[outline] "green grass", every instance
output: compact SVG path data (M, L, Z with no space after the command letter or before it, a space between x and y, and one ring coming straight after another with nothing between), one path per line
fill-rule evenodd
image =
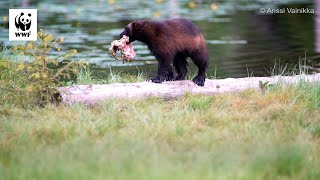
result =
M152 98L143 101L139 100L111 99L93 107L88 107L78 104L67 106L60 106L48 105L44 108L30 108L26 109L0 106L0 169L1 179L320 179L320 120L319 116L320 110L320 84L304 83L296 86L274 86L263 94L259 91L249 90L241 93L223 94L212 96L204 96L187 94L175 100L170 101Z
M79 68L79 72L75 81L69 81L64 83L65 86L80 85L99 84L121 83L126 83L141 82L145 80L147 76L146 75L143 71L135 75L128 74L120 72L117 72L113 71L110 67L109 72L109 73L106 78L101 78L93 75L93 74L92 70L88 67L89 68Z
M250 90L239 93L228 93L209 96L187 94L174 100L166 100L151 98L145 100L133 99L109 99L95 106L75 104L69 106L48 104L41 108L32 104L35 98L27 92L20 92L28 83L28 78L15 71L20 62L12 61L13 57L0 53L0 139L0 179L104 179L269 179L320 179L320 83L306 83L300 67L301 82L295 86L284 83L262 85L264 91ZM94 77L90 69L81 69L75 81L66 82L65 85L84 84L101 84L119 82L132 82L143 81L146 77L144 73L140 73L136 76L111 71L106 79ZM280 70L280 74L284 74L285 70Z

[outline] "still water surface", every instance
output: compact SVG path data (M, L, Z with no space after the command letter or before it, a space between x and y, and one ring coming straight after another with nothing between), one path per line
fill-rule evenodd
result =
M210 55L210 63L207 76L220 78L233 77L260 76L268 76L272 73L274 66L277 71L285 66L293 68L299 61L311 68L319 68L319 55L313 51L315 47L314 22L315 14L299 14L281 13L263 14L258 11L262 8L313 8L313 1L307 0L294 0L272 1L267 0L235 1L203 1L203 3L190 4L186 1L169 0L159 1L119 1L107 1L103 0L89 1L74 0L66 1L0 1L0 40L1 46L9 46L15 43L8 41L8 26L7 17L9 8L38 8L38 28L54 34L58 37L62 36L65 40L63 46L64 50L77 49L79 53L76 58L87 60L99 75L103 76L110 69L133 74L142 71L154 76L156 72L156 61L145 45L138 42L133 42L137 55L133 62L122 64L122 62L116 61L108 54L108 49L112 40L118 39L119 34L130 21L144 18L159 20L174 17L184 17L190 19L199 27L207 41L207 45ZM190 76L194 75L196 68L190 62L191 71ZM303 61L307 55L307 61Z

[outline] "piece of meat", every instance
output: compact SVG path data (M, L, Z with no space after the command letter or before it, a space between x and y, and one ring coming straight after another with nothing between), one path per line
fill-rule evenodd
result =
M122 62L124 63L124 61L129 62L133 60L136 55L136 54L133 48L132 43L127 44L128 41L129 43L129 37L128 37L124 35L120 40L114 40L111 44L111 48L110 46L109 50L114 58L117 60L121 60L120 58L116 56L116 52L118 51L122 52L121 53Z

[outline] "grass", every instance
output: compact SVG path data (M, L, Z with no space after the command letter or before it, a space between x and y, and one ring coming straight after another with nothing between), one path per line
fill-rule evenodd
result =
M226 93L213 96L195 95L188 94L173 100L164 100L156 98L150 98L146 100L132 99L110 99L92 107L79 104L75 104L67 106L49 104L43 107L27 105L32 97L28 94L24 94L14 91L5 91L6 86L22 88L28 84L27 79L20 74L9 74L13 71L8 71L0 73L0 96L1 100L0 105L0 179L139 179L320 179L320 153L320 83L306 83L301 72L301 82L295 86L282 83L264 86L263 92L251 89L240 93ZM114 72L110 69L110 75L104 79L94 77L89 69L81 69L76 81L65 82L65 85L82 84L94 84L118 82L130 82L143 81L145 77L144 73L139 73L137 77ZM2 69L16 69L17 63L5 63L5 67L1 66ZM2 55L0 59L0 66L8 58ZM22 107L18 104L27 104Z
M0 174L3 179L180 179L319 179L320 156L320 130L319 107L320 84L310 84L306 83L302 85L281 87L275 86L264 93L254 90L250 90L236 94L222 94L214 96L195 96L188 94L178 99L169 101L153 98L143 101L139 100L111 99L93 107L89 107L79 104L67 106L59 106L49 105L44 108L31 108L27 109L0 107Z
M120 83L127 83L140 82L145 80L147 76L146 75L143 71L139 72L138 73L137 75L133 75L127 74L121 72L117 72L113 71L110 67L109 72L109 73L106 78L101 78L93 75L93 73L89 67L87 68L79 68L79 72L75 81L69 81L64 83L65 86L78 85L100 84Z

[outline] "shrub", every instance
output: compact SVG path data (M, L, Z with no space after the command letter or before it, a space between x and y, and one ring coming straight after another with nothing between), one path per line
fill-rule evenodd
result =
M60 45L63 41L63 37L55 39L53 35L47 34L41 30L38 33L38 41L34 41L21 45L11 47L12 52L19 60L14 61L9 57L4 56L0 58L0 68L1 72L0 79L1 84L0 89L4 94L1 97L5 99L2 103L17 105L31 105L33 104L42 105L52 101L57 102L58 88L63 80L67 80L78 74L78 67L87 67L87 63L82 61L78 61L71 59L77 52L77 50L73 49L57 56L50 56L52 51L59 51L60 53L61 47Z

